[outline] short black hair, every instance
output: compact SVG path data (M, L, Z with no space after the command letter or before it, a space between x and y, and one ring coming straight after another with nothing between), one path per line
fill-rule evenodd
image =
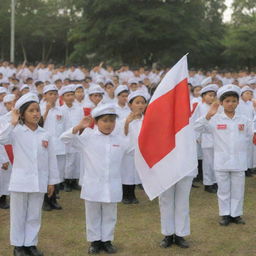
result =
M103 114L105 115L101 115L94 118L97 123L98 121L99 120L104 117L107 116L113 116L117 117L117 115L115 114Z
M214 91L208 91L203 93L202 92L201 97L202 97L208 93L210 92L214 92L216 96L216 92Z
M232 91L228 91L230 92L227 92L222 95L221 94L220 101L221 102L222 102L228 97L234 97L238 99L239 101L239 97L238 93Z

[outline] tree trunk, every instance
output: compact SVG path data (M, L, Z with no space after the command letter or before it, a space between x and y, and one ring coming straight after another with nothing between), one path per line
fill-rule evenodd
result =
M45 47L45 43L43 40L42 47L42 57L41 58L43 63L45 60L45 50L46 52Z
M47 61L48 60L52 50L52 45L54 44L51 43L47 52L46 56L45 57L45 61Z
M23 41L21 43L22 50L24 61L28 62L27 61L27 57L26 50L24 46Z

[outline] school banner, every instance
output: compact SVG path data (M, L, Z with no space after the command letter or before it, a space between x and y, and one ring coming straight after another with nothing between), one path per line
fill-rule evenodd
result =
M157 88L149 103L142 125L138 139L138 143L135 152L135 163L145 191L151 200L158 196L184 177L188 175L197 168L197 159L195 135L189 120L191 115L190 102L188 83L188 77L187 56L184 56L165 76Z

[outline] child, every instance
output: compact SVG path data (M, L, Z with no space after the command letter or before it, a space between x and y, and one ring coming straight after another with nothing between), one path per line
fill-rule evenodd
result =
M114 95L115 89L114 84L112 80L107 80L105 83L104 88L106 93L104 99L104 103L114 103L116 102L115 93Z
M53 193L55 184L59 182L56 157L51 138L45 130L37 125L40 119L39 99L35 94L27 93L18 100L15 105L15 110L12 111L12 118L11 123L6 122L0 129L0 143L3 145L10 143L12 144L15 158L14 159L9 189L10 193L10 233L11 245L15 246L14 251L14 256L27 255L34 255L39 256L43 255L36 247L38 240L38 234L41 224L41 211L44 195L47 191L50 197Z
M73 85L66 85L68 86L63 86L59 92L59 94L62 98L65 104L60 108L63 115L64 121L64 130L67 130L76 125L82 119L84 115L82 107L77 106L74 104L75 96L75 89ZM71 192L73 188L79 190L78 180L80 176L80 160L81 162L80 154L75 148L69 145L66 145L66 150L64 178L65 179L64 188L65 192Z
M206 191L210 193L216 193L217 191L215 173L213 167L213 139L212 134L204 132L200 134L203 162L202 161L203 167L203 183L205 187L205 191ZM210 106L214 102L218 88L218 86L214 84L210 84L206 86L201 90L201 92L202 102L198 104L193 114L192 119L195 120L202 116L205 116L209 110Z
M131 112L125 121L124 128L124 132L131 145L131 150L125 156L123 163L122 181L123 185L123 204L138 204L139 202L135 195L135 185L141 184L141 182L136 169L134 161L135 148L142 123L143 119L143 115L147 105L147 97L143 91L139 90L130 93L128 97L128 104L131 110Z
M55 85L51 84L52 85L46 85L43 90L43 94L46 104L41 108L41 112L43 117L44 123L44 128L52 137L55 149L55 153L57 160L58 167L61 183L64 179L65 159L65 145L60 141L59 137L64 131L64 119L60 107L56 105L58 98L58 90ZM43 209L47 211L53 210L53 209L57 210L61 210L62 208L57 201L56 192L57 194L59 186L55 186L54 194L50 198L46 193L44 200Z
M74 104L78 106L83 107L85 106L85 97L84 88L82 84L76 84L75 87L75 100Z
M7 111L4 105L3 100L3 99L6 95L8 91L6 88L2 87L0 87L0 116L1 116L7 113Z
M86 215L86 226L87 240L91 242L88 254L94 254L99 253L101 249L109 253L115 253L116 249L111 242L114 237L114 232L117 216L117 202L120 202L122 198L122 191L120 167L125 148L123 141L119 136L112 133L115 126L116 114L114 105L110 104L103 104L92 110L92 115L98 128L92 129L88 128L92 119L86 115L78 125L70 129L61 135L61 140L65 143L74 145L82 154L85 161L83 182L81 194L81 198L85 199ZM81 136L77 133L85 128Z
M247 153L248 141L252 140L252 123L245 116L235 113L239 102L240 88L232 84L230 85L226 85L220 88L217 93L217 96L220 101L220 105L224 107L224 112L220 114L216 114L218 110L219 104L216 102L212 104L210 109L205 117L199 118L195 123L195 129L200 132L207 131L213 133L214 161L214 165L215 173L218 185L218 192L217 192L219 208L219 213L221 217L219 224L226 226L233 222L237 224L245 224L244 220L240 217L243 213L243 208L245 175L244 173L247 168Z
M248 119L252 121L254 120L255 112L254 106L252 101L253 95L253 89L248 86L244 86L241 90L241 98L239 102L239 104L237 108L237 113L239 113L241 115L245 115ZM253 151L254 147L252 142L250 141L249 140L248 149L248 169L245 173L246 176L248 177L252 177L253 159Z
M118 119L121 120L122 120L128 116L130 112L130 109L127 103L127 100L129 93L128 87L125 85L119 85L115 90L115 95L117 99L117 101L115 105L116 106L116 110L118 115Z

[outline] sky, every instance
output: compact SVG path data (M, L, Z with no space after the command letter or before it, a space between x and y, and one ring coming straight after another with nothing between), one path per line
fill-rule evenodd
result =
M231 7L233 0L225 0L225 4L227 5L227 8L224 13L223 21L225 22L229 22L231 19L232 11Z

